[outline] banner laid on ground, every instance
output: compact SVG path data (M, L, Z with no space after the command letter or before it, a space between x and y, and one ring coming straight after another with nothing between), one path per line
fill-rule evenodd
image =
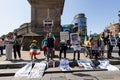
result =
M119 68L118 68L114 66L109 63L109 60L99 60L100 64L101 65L97 65L102 69L107 69L109 71L119 71Z
M100 60L96 61L86 60L77 60L77 62L80 68L83 68L87 70L91 70L96 68L101 69L107 69L109 71L119 71L119 68L118 68L114 66L109 63L109 60Z
M41 79L43 75L46 65L44 62L39 62L41 63L35 63L34 67L33 68L28 76L28 78L32 79L35 78Z
M30 71L31 71L32 67L32 62L27 63L23 68L22 68L15 73L15 77L17 77L28 76Z
M69 71L73 69L69 66L69 61L67 60L62 59L61 61L60 59L60 65L59 66L62 71Z
M93 69L94 64L93 64L91 60L77 60L77 62L80 68L83 68L87 70Z

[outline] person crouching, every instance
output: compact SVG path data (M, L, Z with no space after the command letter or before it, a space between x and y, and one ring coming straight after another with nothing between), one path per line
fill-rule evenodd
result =
M38 55L40 54L40 49L38 45L37 44L37 40L33 40L31 45L30 46L30 52L31 60L33 60L33 56L35 60L36 58L37 60L36 55Z

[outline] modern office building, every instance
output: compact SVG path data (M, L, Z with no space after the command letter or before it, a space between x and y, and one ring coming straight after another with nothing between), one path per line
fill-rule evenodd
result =
M80 13L80 14L75 15L73 22L74 26L75 24L75 29L77 27L78 28L78 32L81 37L82 41L84 41L84 39L87 34L87 18L86 18L84 13Z

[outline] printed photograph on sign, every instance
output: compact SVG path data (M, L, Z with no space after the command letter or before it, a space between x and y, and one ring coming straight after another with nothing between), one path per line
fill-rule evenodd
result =
M80 40L79 34L77 33L71 33L70 35L71 43L78 44L78 43Z
M116 46L117 44L116 38L112 37L110 39L110 43L112 46Z

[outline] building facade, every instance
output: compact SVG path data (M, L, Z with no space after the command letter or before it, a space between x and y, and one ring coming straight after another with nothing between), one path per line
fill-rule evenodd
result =
M118 33L120 32L120 24L118 23L114 23L116 24L112 24L106 28L108 29L112 32L113 36L118 37Z
M75 15L73 22L74 25L75 23L75 27L77 23L78 31L79 35L80 35L83 42L84 42L84 39L87 34L87 18L86 18L84 13L80 13L80 14Z
M23 50L29 50L29 45L30 45L32 40L35 39L38 41L39 45L41 45L41 42L43 38L44 40L44 35L45 37L46 33L51 32L54 34L57 42L56 44L58 45L60 40L61 23L61 16L63 12L63 9L65 0L28 0L29 4L30 2L31 8L31 22L29 23L25 23L18 28L13 31L18 33L18 35L22 35L24 36L23 39ZM55 47L58 48L58 47L59 46Z

